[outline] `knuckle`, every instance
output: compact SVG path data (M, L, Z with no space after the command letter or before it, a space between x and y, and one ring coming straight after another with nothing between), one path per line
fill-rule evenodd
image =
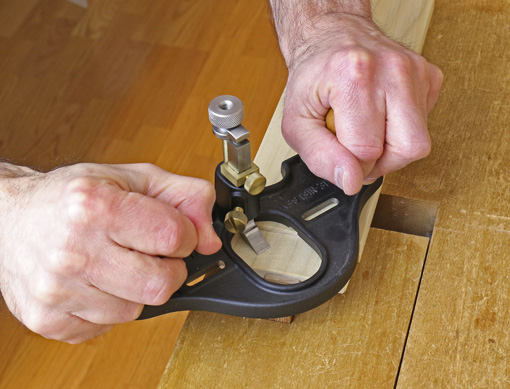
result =
M430 141L410 141L406 142L402 142L395 148L394 153L398 157L403 160L409 161L409 162L421 159L426 157L430 153L431 149L431 145Z
M394 70L400 73L411 73L412 64L412 60L406 53L399 51L390 51L385 54L385 60L388 65Z
M421 55L413 54L412 58L411 56L410 58L413 65L415 69L424 74L428 73L429 62L423 57Z
M65 191L65 208L68 219L72 224L79 225L88 223L95 219L98 216L104 214L106 207L106 203L98 188L99 181L92 177L79 177L71 180L68 184Z
M371 78L373 73L374 63L373 53L366 49L357 47L355 48L351 48L344 52L335 54L336 58L333 59L332 64L335 68L334 70L338 70L336 67L340 66L345 70L352 81L359 83L368 82Z
M160 266L156 275L150 278L148 282L144 285L143 296L147 304L156 305L160 305L166 302L171 296L184 282L186 275L186 271L182 272L178 270L175 266ZM176 259L164 259L161 261L176 261ZM182 265L185 270L184 262L181 261Z
M118 323L122 323L129 322L135 320L139 317L141 313L143 308L142 304L133 303L129 303L124 306L118 316L117 321Z
M36 333L48 339L53 339L55 336L55 324L48 315L44 312L40 310L36 309L32 309L23 316L22 322L27 328Z
M332 169L331 162L327 156L327 154L322 152L321 153L319 149L318 152L313 152L307 155L305 159L305 163L309 168L312 173L317 176L328 179L328 174Z
M196 178L191 178L188 195L191 196L186 199L186 203L199 205L204 203L214 202L216 194L213 185L208 181L202 179Z
M382 144L380 145L358 144L348 146L349 151L355 156L359 159L363 161L374 161L380 158L382 154L384 149Z
M140 171L150 176L161 173L167 173L167 172L152 163L143 162L141 163L136 163L135 165L138 169Z
M138 163L137 166L139 166L142 170L153 171L158 171L158 172L162 171L162 169L152 163L142 162L143 163Z
M429 141L427 142L422 142L416 143L413 145L414 153L414 157L417 159L421 159L426 157L430 154L431 150L431 142Z
M424 85L427 85L429 81L430 77L430 75L428 69L428 62L423 57L419 56L415 56L411 61L412 65L412 71L414 75L419 82Z
M316 152L311 152L306 155L307 163L310 169L315 175L323 174L325 169L327 165L327 159L324 152L323 154L317 144Z
M74 275L79 274L85 269L86 265L86 259L83 255L75 254L65 250L56 250L49 255L49 259L47 264L48 270L56 274L67 275Z
M33 280L30 284L30 290L32 295L39 301L46 306L50 306L58 304L62 299L62 287L61 283L55 278L48 275L42 275Z
M182 243L182 227L178 221L174 219L170 219L158 229L156 240L156 245L158 252L162 253L168 256L170 256L179 249Z
M214 201L216 194L214 187L209 181L204 180L200 180L201 186L200 191L201 195L207 199L211 199Z
M171 296L174 290L174 284L171 276L169 280L160 276L152 279L146 284L143 292L144 300L147 301L147 304L154 305L160 305L166 302Z

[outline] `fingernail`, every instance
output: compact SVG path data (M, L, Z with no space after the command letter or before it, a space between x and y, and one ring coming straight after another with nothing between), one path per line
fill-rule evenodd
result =
M342 167L335 167L334 173L334 177L335 183L339 188L344 189L344 171Z
M363 184L364 185L369 185L376 181L377 179L378 178L374 178L368 177L364 179Z

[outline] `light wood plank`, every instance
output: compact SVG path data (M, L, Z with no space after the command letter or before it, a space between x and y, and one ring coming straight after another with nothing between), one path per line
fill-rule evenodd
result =
M279 242L279 247L269 250L260 256L254 256L247 245L242 239L236 238L232 241L233 249L259 274L270 274L275 278L291 283L308 279L313 275L318 268L320 259L315 251L309 246L305 244L299 236L287 232L282 235L273 231L269 233L262 222L259 227L263 230L263 234L270 240ZM373 10L374 20L378 22L381 28L392 36L403 41L412 49L417 52L421 51L432 14L433 6L433 1L422 0L406 6L397 1L382 0L373 2ZM283 113L284 95L282 95L259 150L254 160L266 177L269 185L276 183L282 178L280 168L282 162L296 153L287 145L281 133L281 122ZM372 196L366 205L360 218L359 258L361 258L368 233L380 192L380 190ZM290 247L299 247L299 255L282 255ZM279 231L285 231L282 225Z
M232 243L234 249L258 274L270 274L279 279L291 283L308 279L316 272L319 258L316 252L296 235L289 234L281 235L266 231L262 223L261 228L271 241L280 241L279 246L274 250L268 250L259 258L253 255L243 240L236 238ZM414 51L421 52L433 10L433 1L422 0L404 6L402 2L391 0L372 1L374 19L381 28L391 36L401 41ZM281 133L281 122L283 113L284 95L282 95L254 161L260 168L262 173L267 177L268 186L277 182L281 179L281 172L279 167L283 161L296 154L287 144ZM366 205L360 218L359 258L361 258L368 233L380 192L379 190L372 197ZM291 247L299 247L300 255L282 255L283 251Z
M403 7L401 2L392 0L372 0L373 16L375 21L387 35L408 47L416 52L421 52L423 47L433 12L434 6L434 1L426 0L413 0L412 5ZM398 19L398 23L391 22Z

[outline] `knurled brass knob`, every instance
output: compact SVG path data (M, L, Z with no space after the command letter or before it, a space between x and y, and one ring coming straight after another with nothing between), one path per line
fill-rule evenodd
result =
M253 195L257 195L261 193L265 187L266 185L266 179L262 174L258 172L254 172L247 176L244 186L245 190L250 194Z
M224 224L227 230L232 233L242 233L245 229L248 222L248 217L244 214L244 210L240 207L235 207L232 211L228 212L225 217Z

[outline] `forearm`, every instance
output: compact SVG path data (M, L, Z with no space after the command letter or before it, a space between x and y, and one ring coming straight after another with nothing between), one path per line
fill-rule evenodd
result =
M0 162L0 212L3 213L11 208L16 197L22 194L24 186L27 184L24 178L41 174L43 174L27 167L15 165L7 162Z
M25 191L30 187L31 177L42 174L27 167L14 165L6 162L0 162L0 217L3 221L0 225L0 250L2 250L4 243L4 236L12 227L12 217L16 212L15 208L17 207L18 199L23 196ZM3 259L0 251L0 261Z
M338 14L357 16L365 18L371 18L371 5L370 0L270 0L272 15L276 31L278 35L280 47L283 55L289 68L293 66L295 61L309 46L308 42L332 29L338 29Z
M22 176L32 175L35 171L27 167L15 165L7 162L0 161L0 180L11 178L24 177Z

